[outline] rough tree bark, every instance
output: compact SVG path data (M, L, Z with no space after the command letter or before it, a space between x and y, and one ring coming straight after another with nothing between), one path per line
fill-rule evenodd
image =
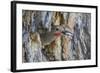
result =
M39 11L23 10L22 13L23 14L22 19L22 46L23 62L37 62L54 61L60 61L75 60L79 60L90 59L91 57L91 14L87 13L63 12L57 12L43 11ZM62 28L69 31L73 34L70 35L70 34L61 35L61 36L54 39L50 42L51 39L47 39L54 36L52 35L50 35L48 34L47 38L43 39L43 40L47 41L50 43L48 43L44 45L42 39L42 36L39 34L44 34L49 33L52 34L54 32L52 28L56 28L53 26L60 26L65 28Z

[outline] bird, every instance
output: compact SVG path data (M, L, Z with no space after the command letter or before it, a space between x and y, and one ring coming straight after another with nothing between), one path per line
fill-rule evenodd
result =
M30 38L29 42L30 40L29 45L30 48L28 49L32 51L29 52L32 53L30 59L30 61L42 61L42 52L46 53L45 52L45 50L49 50L45 48L47 47L46 46L50 45L51 46L52 45L53 50L55 48L54 45L56 45L55 42L55 41L57 38L60 39L57 37L64 36L68 35L69 37L69 34L73 34L68 30L67 31L67 27L66 30L64 27L60 26L56 25L58 26L53 26L51 27L51 31L46 30L48 29L43 30L42 28L40 29L44 31L40 32L30 32ZM53 52L55 52L53 56L53 53L51 58L51 53L49 53L50 55L50 60L55 60L53 59L60 60L61 60L61 52L60 48L59 48L56 46L56 51Z
M72 31L71 33L68 29L67 31L67 28L64 27L59 25L54 26L54 24L51 28L51 31L47 31L47 30L43 32L41 32L39 33L41 42L43 46L47 45L54 41L57 37L59 37L63 35L66 36L67 35L68 36L72 36Z

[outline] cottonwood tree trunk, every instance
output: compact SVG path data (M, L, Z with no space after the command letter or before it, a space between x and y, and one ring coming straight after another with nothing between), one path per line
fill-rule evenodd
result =
M23 14L22 19L22 27L23 25L22 34L22 42L23 62L34 62L55 61L59 61L66 60L64 61L71 60L79 60L90 59L91 57L91 14L87 13L83 13L67 12L57 12L41 11L23 10L22 13ZM49 32L53 33L51 31L53 26L61 26L65 28L63 29L66 29L72 33L71 35L66 34L59 37L54 40L48 44L47 45L43 45L41 39L40 33L45 33ZM32 35L32 37L30 36ZM50 35L49 37L51 37ZM31 33L32 31L32 34Z

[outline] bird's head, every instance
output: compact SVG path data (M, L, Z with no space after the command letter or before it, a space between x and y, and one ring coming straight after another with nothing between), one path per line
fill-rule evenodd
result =
M62 35L72 36L72 32L70 32L70 30L64 26L53 26L51 31L55 34L54 35L58 37Z

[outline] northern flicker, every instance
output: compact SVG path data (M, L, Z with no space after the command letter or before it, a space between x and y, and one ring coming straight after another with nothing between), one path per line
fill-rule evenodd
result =
M72 33L68 30L61 26L53 26L51 29L51 31L47 31L40 33L39 32L40 36L41 42L43 46L49 44L53 41L58 37L62 35L65 35L72 36Z

